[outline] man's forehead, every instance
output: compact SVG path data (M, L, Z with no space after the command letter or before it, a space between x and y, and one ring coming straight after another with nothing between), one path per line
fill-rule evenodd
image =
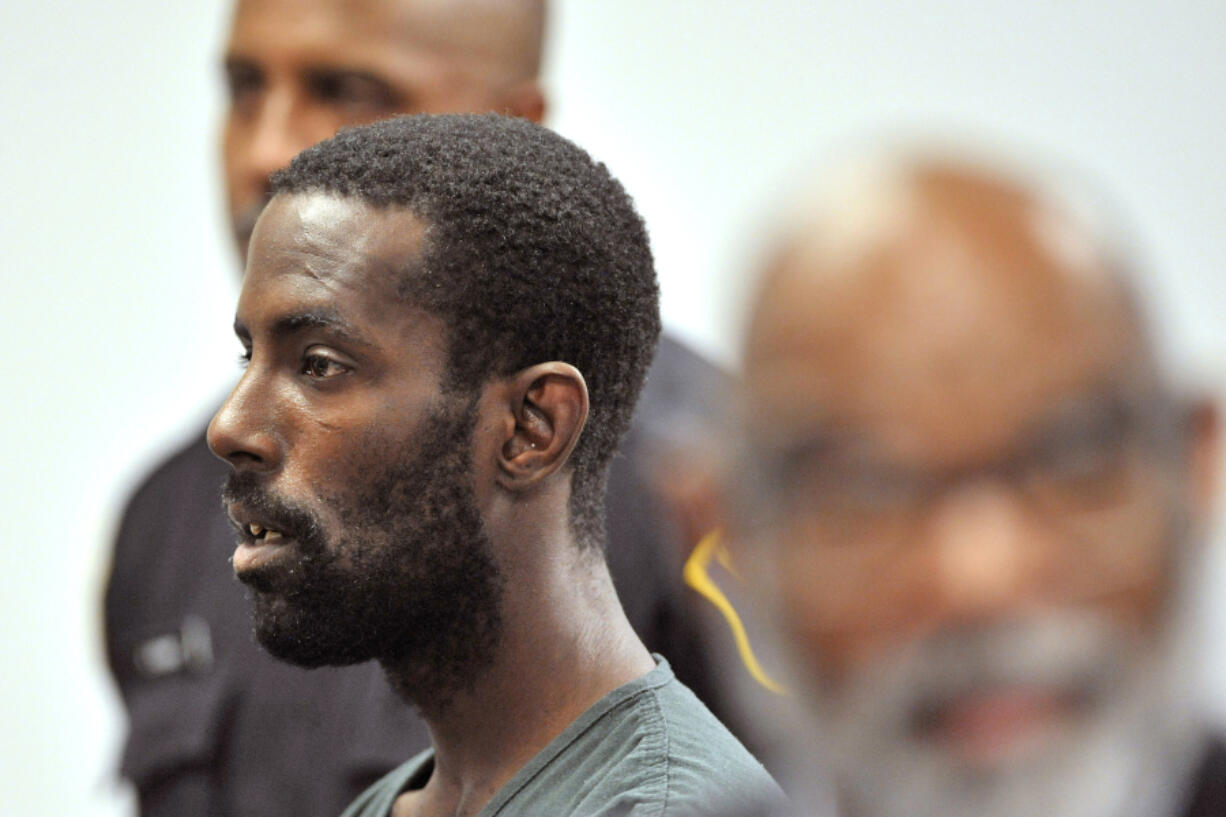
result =
M286 44L309 50L313 48L321 54L332 52L347 53L362 49L375 42L392 42L409 48L413 27L406 22L413 0L240 0L236 7L229 48L248 56L258 56Z
M533 0L509 0L500 3L487 0L241 0L236 7L229 46L230 57L258 58L279 48L292 48L298 58L362 62L377 58L367 50L378 46L380 59L431 56L475 65L523 63L525 55L539 57L539 18Z
M952 306L943 306L939 298L910 298L893 304L868 296L839 304L784 286L764 302L751 352L744 363L748 413L758 425L800 429L818 426L845 425L898 441L899 447L956 453L1006 445L1070 399L1146 379L1150 367L1135 328L1123 313L1052 316L1036 306L1020 316L1003 307L951 296Z
M845 240L834 253L822 242L831 218L819 213L779 251L763 279L749 333L744 369L755 414L785 423L803 420L813 412L872 427L906 427L935 441L1006 433L1031 421L1049 406L1097 384L1144 376L1151 362L1133 298L1099 245L1092 244L1076 222L1009 186L997 186L992 179L945 173L932 183L874 187L881 193L874 223L841 235L856 238L853 252Z
M260 217L253 234L243 292L282 278L301 279L318 291L361 293L377 303L394 302L402 274L420 261L427 228L425 222L403 207L374 207L358 199L320 192L275 195Z

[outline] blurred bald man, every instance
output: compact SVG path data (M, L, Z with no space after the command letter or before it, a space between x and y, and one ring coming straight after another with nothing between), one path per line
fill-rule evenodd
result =
M811 814L826 809L828 793L810 784L819 767L829 770L838 812L849 817L1100 817L1226 814L1226 753L1206 738L1181 684L1187 669L1189 579L1199 568L1216 464L1216 415L1210 404L1180 394L1157 353L1120 256L1083 198L956 161L917 159L864 165L829 183L799 209L763 276L744 352L743 456L735 473L737 506L729 544L757 603L776 631L794 707L775 727L786 739L792 791Z
M404 113L497 112L542 122L546 102L539 81L545 22L545 0L241 0L237 5L224 65L230 103L225 125L223 151L228 201L240 253L244 258L251 231L267 199L268 178L303 149L333 135L340 127L364 124Z
M107 656L127 709L130 726L121 761L121 773L135 784L143 817L336 815L375 779L429 744L425 728L393 695L376 665L305 672L270 659L253 640L246 597L229 564L235 534L220 509L217 491L228 469L206 449L203 417L199 434L155 471L128 503L117 540L105 600ZM269 176L302 150L345 127L412 112L494 111L540 122L547 108L539 79L546 15L545 0L241 0L236 5L223 65L230 99L223 132L223 160L228 204L239 258L244 260L253 225L268 200ZM649 649L667 655L679 679L710 701L705 664L680 606L679 551L647 470L646 449L657 450L674 417L700 415L724 379L716 368L665 335L641 398L639 413L608 479L608 562L627 616Z

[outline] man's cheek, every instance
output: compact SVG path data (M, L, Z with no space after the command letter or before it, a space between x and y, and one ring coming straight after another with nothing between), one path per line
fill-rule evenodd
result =
M822 559L809 554L805 556L794 555L780 559L777 565L775 581L781 621L795 656L803 661L805 670L813 677L826 679L842 674L841 669L852 635L839 623L845 619L847 611L822 591L835 578L828 574L823 575Z

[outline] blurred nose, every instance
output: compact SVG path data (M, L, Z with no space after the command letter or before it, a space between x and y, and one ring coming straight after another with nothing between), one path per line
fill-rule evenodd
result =
M250 367L210 422L207 433L207 442L213 453L237 470L273 471L279 466L281 449L268 412L268 401L261 383Z
M292 87L281 85L272 88L265 94L253 118L237 137L236 149L241 161L241 169L248 191L262 195L267 191L269 177L276 171L288 165L295 155L316 142L331 135L313 126L311 113Z
M930 517L930 533L936 560L934 576L942 610L947 617L958 620L984 619L1006 614L1029 600L1034 561L1039 545L1022 503L1008 485L987 482L955 488L939 500Z

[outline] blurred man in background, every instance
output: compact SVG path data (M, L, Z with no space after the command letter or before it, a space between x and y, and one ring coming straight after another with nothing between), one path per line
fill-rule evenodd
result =
M136 492L121 523L105 600L108 659L131 721L122 759L122 774L135 784L144 817L215 815L335 815L372 781L429 742L421 722L398 703L375 664L308 674L270 660L252 640L244 593L228 563L235 539L216 498L227 467L208 452L202 430L191 443L167 459ZM300 151L345 127L411 112L496 111L540 122L547 107L539 79L546 14L544 0L241 0L236 7L224 61L229 103L222 142L227 198L241 263L253 226L268 199L268 177ZM667 655L681 680L703 696L709 695L704 666L677 603L681 574L667 522L644 467L646 440L657 446L664 417L698 415L722 378L714 367L665 336L641 399L639 413L610 476L608 557L627 616L649 648Z
M1216 413L1175 390L1125 273L1129 260L1113 249L1096 210L1048 186L1029 187L968 163L917 159L858 166L798 208L765 272L747 335L743 411L730 548L778 638L795 717L777 726L791 746L784 774L808 812L823 810L825 788L811 785L819 759L830 772L838 811L850 817L1098 817L1226 814L1226 753L1206 737L1182 685L1188 666L1190 579L1199 568L1216 467Z

